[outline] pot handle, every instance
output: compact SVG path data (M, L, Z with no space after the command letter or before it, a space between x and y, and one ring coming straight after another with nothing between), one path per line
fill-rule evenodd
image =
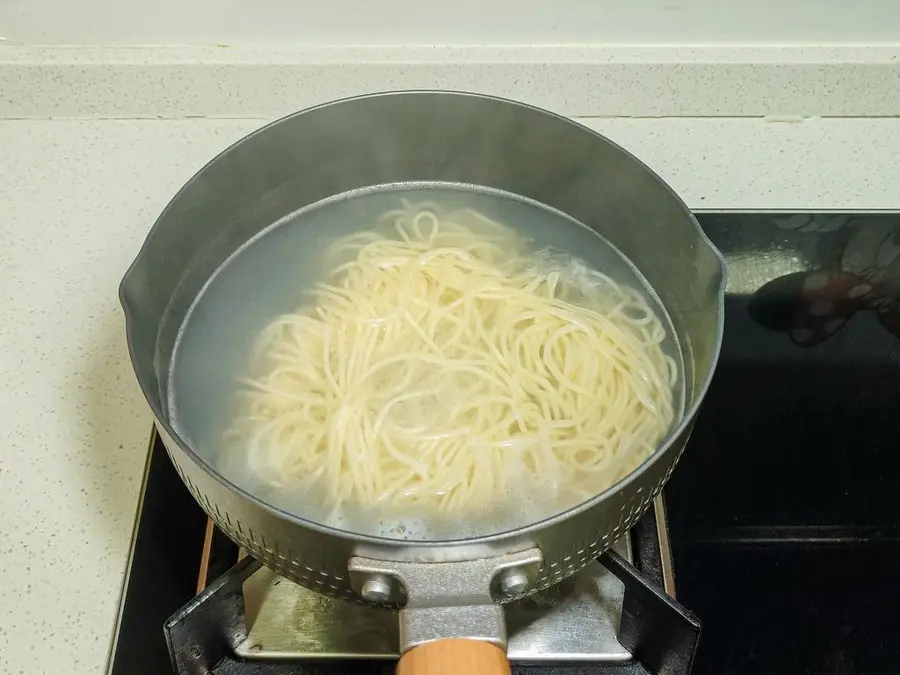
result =
M395 671L396 675L510 675L511 669L505 652L495 644L482 640L462 638L447 638L433 641L414 647L402 656Z

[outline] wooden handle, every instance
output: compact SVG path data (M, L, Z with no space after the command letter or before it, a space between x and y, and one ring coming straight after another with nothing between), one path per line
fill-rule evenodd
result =
M504 651L494 644L480 640L460 638L453 638L434 641L411 649L402 656L396 668L396 675L510 675L510 664Z

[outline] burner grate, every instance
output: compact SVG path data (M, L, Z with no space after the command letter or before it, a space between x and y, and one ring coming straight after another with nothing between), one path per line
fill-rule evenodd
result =
M288 581L246 556L228 571L205 584L223 558L235 560L236 548L212 526L206 532L199 583L203 591L166 622L166 638L176 675L255 675L371 673L389 672L398 655L397 613L357 605L319 595ZM662 588L674 588L662 498L626 536L584 571L556 587L506 606L510 657L515 674L524 666L549 667L551 673L585 666L593 673L688 675L699 638L700 624Z
M261 568L243 583L243 594L248 635L236 648L236 655L249 660L264 659L294 660L313 659L387 659L399 657L398 613L326 597L288 581L267 568ZM617 640L625 585L596 560L580 573L540 593L505 605L509 659L522 663L538 663L553 661L628 662L632 656ZM631 549L629 537L623 537L613 548L630 561Z

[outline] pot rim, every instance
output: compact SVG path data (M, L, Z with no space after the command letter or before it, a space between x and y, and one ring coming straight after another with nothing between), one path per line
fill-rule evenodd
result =
M716 259L719 278L715 296L717 305L716 331L708 370L697 388L690 406L686 408L678 424L670 429L666 439L656 450L625 478L573 507L514 529L468 538L421 540L405 540L351 532L326 525L272 505L228 479L191 448L168 421L162 409L162 396L156 403L147 392L153 387L134 369L142 392L152 411L155 421L189 458L214 480L273 516L286 520L295 525L354 542L397 549L436 548L452 545L470 545L491 544L525 537L536 531L551 527L592 508L621 491L625 491L664 455L693 422L706 395L716 369L722 345L724 325L724 304L727 273L725 258L705 233L694 215L677 193L653 170L627 150L598 132L566 116L529 104L493 95L455 90L419 89L415 90L392 90L345 97L299 110L268 123L237 140L211 159L190 178L170 200L155 221L135 258L128 268L119 286L118 295L125 317L128 348L133 367L136 362L132 332L133 319L127 296L129 281L134 271L144 264L146 250L158 227L181 197L207 169L236 148L277 125L308 113L351 102L388 96L455 96L479 98L527 109L565 122L607 143L648 172L658 183L683 208L706 251Z

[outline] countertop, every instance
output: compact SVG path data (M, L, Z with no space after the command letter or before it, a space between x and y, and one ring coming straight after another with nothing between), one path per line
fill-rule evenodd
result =
M267 120L259 119L101 120L0 120L0 309L5 320L0 328L0 407L4 419L0 442L0 673L95 673L104 671L114 626L150 434L150 417L132 375L116 293L119 281L156 216L175 191L214 154ZM583 120L623 145L658 171L694 209L900 210L900 120L800 118L782 122L749 118L595 119Z

